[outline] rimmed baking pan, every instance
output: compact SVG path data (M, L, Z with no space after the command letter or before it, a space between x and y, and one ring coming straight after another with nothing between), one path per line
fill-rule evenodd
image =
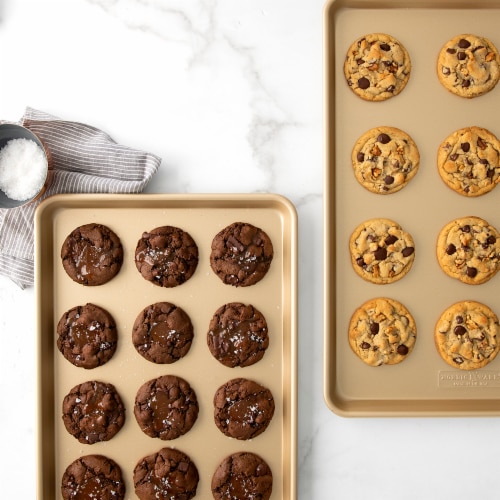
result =
M475 300L485 303L500 315L500 275L481 285L466 285L445 275L436 259L436 242L439 230L448 222L456 218L471 215L482 217L495 227L500 228L500 189L476 198L468 198L451 191L439 177L436 161L439 144L454 130L473 125L484 127L500 137L500 128L497 111L500 97L500 85L487 94L471 99L461 98L449 92L439 83L436 72L437 56L443 44L458 34L471 33L485 36L500 46L497 26L500 20L500 2L494 0L474 2L447 0L413 2L365 0L332 0L326 4L324 12L325 123L324 214L325 275L324 286L324 397L329 409L342 416L483 416L500 414L500 357L483 369L466 372L449 366L439 357L433 341L434 326L441 312L456 301ZM366 365L356 357L349 347L347 335L349 321L354 310L367 300L379 296L391 297L403 303L416 319L418 337L413 353L399 365L376 367ZM418 145L421 158L419 170L414 179L401 191L388 195L377 195L363 188L356 180L352 170L351 152L355 142L365 131L381 125L396 127L408 133ZM361 99L349 89L342 71L348 47L359 37L374 32L388 33L400 40L409 52L412 66L408 84L400 94L386 101L371 102ZM351 231L364 220L377 217L393 219L412 234L415 241L415 263L409 274L397 282L385 285L376 285L365 281L356 275L351 265L348 244Z
M36 285L38 344L38 496L40 500L59 498L63 472L70 462L83 455L103 454L120 464L125 481L128 499L136 498L132 478L133 470L139 459L164 447L174 447L188 454L195 463L200 476L196 497L211 498L211 479L217 465L226 455L238 451L252 451L266 460L274 475L272 499L292 499L296 497L296 363L297 225L295 209L289 201L277 194L250 195L57 195L44 201L36 212ZM178 375L188 381L198 396L199 416L193 428L182 436L170 441L151 438L142 432L134 418L133 407L137 389L146 381L164 374ZM226 286L211 269L209 260L212 238L224 227L236 221L248 222L265 230L273 242L274 256L269 272L261 282L247 287ZM207 349L207 334L209 322L217 308L229 302L252 304L264 315L268 323L270 344L263 358L254 365L243 368L229 368L218 362ZM62 421L62 399L72 387L87 380L98 380L111 383L117 388L127 410L124 427L111 440L92 444L82 444L67 432ZM89 301L110 311L117 324L118 347L112 359L102 366L89 370L76 367L65 359L56 347L56 326L64 312ZM109 227L120 237L124 250L124 262L118 276L101 286L84 286L71 280L62 267L60 254L63 241L74 228L95 221ZM165 288L154 285L143 278L135 267L134 252L142 233L164 225L180 227L191 235L199 248L199 263L194 275L179 287ZM272 422L263 434L247 441L227 437L218 430L213 419L213 397L216 389L226 381L237 377L249 378L269 388L273 393L276 407ZM131 341L133 322L143 307L161 301L167 301L179 306L189 315L194 327L194 338L191 348L185 357L170 365L156 365L139 356Z

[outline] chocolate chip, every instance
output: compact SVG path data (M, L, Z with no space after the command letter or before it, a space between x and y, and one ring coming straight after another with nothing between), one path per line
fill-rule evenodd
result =
M356 259L356 262L359 267L365 267L365 263L362 257L358 257L360 258Z
M470 225L465 225L461 228L464 233L470 233L471 231L471 229Z
M458 154L454 153L451 156L450 154L450 158L452 161L456 161L458 157Z
M385 240L384 240L387 246L394 244L398 239L395 235L390 235L386 237Z
M462 151L466 153L469 152L470 148L470 144L467 142L465 142L461 144L461 147Z
M468 40L464 39L460 39L458 43L458 45L459 47L464 49L470 47L471 43Z
M483 150L486 149L487 145L487 143L479 137L477 141L477 145L479 148Z
M459 316L456 316L455 320L457 324L462 324L464 322L464 318L462 316L458 315Z
M357 155L357 161L359 162L363 162L365 158L365 156L363 152L358 152Z
M393 85L391 85L385 89L389 92L394 92L395 88L395 86Z
M385 133L382 133L377 137L377 141L383 144L387 144L391 139L389 135Z
M365 349L365 350L370 348L370 344L366 342L362 342L361 346L359 346L363 349Z
M399 345L397 349L398 354L403 355L407 355L409 350L407 346L402 344L403 345Z
M475 267L467 267L466 272L467 276L471 278L477 277L476 276L478 271L477 270Z
M456 53L456 49L452 48L447 48L446 52L450 54L454 54Z
M452 255L456 252L456 248L454 244L450 243L446 249L446 254L448 255Z
M471 83L470 80L464 80L462 83L462 87L464 88L468 88L469 87Z
M491 236L488 236L487 240L486 240L489 245L492 245L496 243L496 237L493 235L489 235Z
M458 52L457 55L457 59L462 61L466 59L467 57L466 53L464 52Z
M375 335L379 333L379 323L375 322L374 322L370 324L370 333L373 335Z
M358 80L358 87L363 90L365 90L369 88L370 87L370 83L368 79L365 77L363 77Z
M465 327L461 325L457 325L454 329L454 333L458 336L462 336L466 334L467 332L466 328Z
M394 177L389 175L388 175L384 177L384 182L386 185L390 185L394 183Z
M387 252L386 248L382 247L378 247L374 252L375 259L381 261L386 259L387 257Z
M414 253L414 247L407 247L403 249L402 252L403 257L408 257Z
M389 44L385 43L384 43L380 45L381 50L385 51L389 51L391 48Z

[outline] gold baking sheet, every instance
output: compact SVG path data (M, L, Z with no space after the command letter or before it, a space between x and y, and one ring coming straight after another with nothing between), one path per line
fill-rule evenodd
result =
M481 301L488 305L500 316L500 274L483 285L474 286L463 284L446 276L439 266L435 256L435 244L439 230L449 221L460 216L478 215L500 229L500 187L479 198L469 199L453 192L442 182L437 171L436 160L438 145L454 130L471 125L483 126L500 137L498 110L500 99L500 84L487 95L468 100L453 95L441 86L436 75L437 55L443 44L455 35L469 33L484 35L500 47L500 1L418 0L414 2L383 0L331 0L324 7L325 124L324 277L324 397L329 409L342 416L480 416L500 414L500 356L485 368L470 373L450 367L439 356L433 344L434 325L441 312L455 301L470 299ZM416 346L410 356L401 364L374 368L364 364L351 352L347 339L348 324L353 311L365 301L376 296L392 297L404 303L416 319L418 335ZM352 171L350 156L355 141L364 131L380 125L399 127L411 135L420 149L421 159L419 172L407 187L396 193L384 196L371 193L358 184ZM398 38L408 50L412 63L410 81L401 94L383 102L366 102L349 90L343 74L343 64L348 47L357 38L370 32L385 32ZM356 275L349 262L348 239L353 229L361 222L372 217L393 218L414 236L416 250L414 266L407 276L394 284L376 285L366 282Z
M187 453L196 464L200 477L196 498L212 498L210 487L212 474L222 459L230 453L247 450L257 453L267 461L274 473L272 499L296 499L296 293L297 272L296 213L292 204L280 195L59 195L46 199L36 211L36 282L38 349L38 500L53 500L60 497L60 481L65 468L77 457L93 453L105 454L120 465L125 479L128 499L134 499L133 470L139 459L164 447L175 447ZM140 430L132 412L136 391L145 381L164 374L180 375L189 382L197 394L200 412L196 423L187 434L171 441L150 438ZM206 336L210 319L219 306L234 301L252 304L264 314L269 326L270 344L263 360L247 368L227 368L214 359L208 350ZM237 221L249 222L264 229L272 240L275 254L270 270L262 281L251 287L237 288L223 284L210 268L209 258L212 239L224 226ZM75 384L94 379L110 382L115 385L126 406L126 424L110 441L84 446L67 433L62 422L62 399ZM92 370L77 368L67 361L57 349L55 328L62 314L70 307L91 302L108 309L117 323L119 342L115 356L106 364ZM188 231L197 243L199 250L199 264L192 278L182 285L170 289L158 287L144 280L135 268L134 250L142 233L162 225L174 225ZM65 238L75 227L90 222L106 224L118 234L124 248L124 263L118 275L106 284L96 287L86 287L73 282L61 266L60 249ZM214 425L212 399L217 387L233 377L250 378L268 387L273 392L276 406L274 417L264 433L248 442L225 437ZM192 320L195 334L191 349L185 357L171 365L156 365L147 361L136 352L131 342L131 329L137 315L145 306L158 301L169 301L183 308Z

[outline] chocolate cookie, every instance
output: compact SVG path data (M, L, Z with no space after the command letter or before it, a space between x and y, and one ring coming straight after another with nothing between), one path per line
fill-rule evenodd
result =
M166 440L172 440L188 432L194 424L198 416L199 409L196 394L187 381L178 376L170 375L165 375L149 381L142 385L138 390L135 401L134 412L137 422L144 433L151 437Z
M406 133L398 128L386 126L380 126L367 131L358 139L353 148L351 158L355 176L358 182L369 191L379 194L389 194L399 191L408 184L418 171L420 157L418 149L412 138Z
M134 473L133 477L136 496L141 500L170 499L176 499L189 500L195 496L199 480L199 473L194 463L189 456L179 450L170 448L164 448L155 453L144 457L139 461L134 469Z
M125 421L125 407L113 384L96 381L87 381L72 388L70 392L64 397L62 408L63 414L62 418L67 431L82 443L89 444L110 440L122 427Z
M266 319L255 307L237 302L222 305L215 313L210 322L207 340L208 347L212 355L223 365L233 368L238 366L243 367L249 366L259 361L264 355L269 345L268 329Z
M64 357L75 366L90 369L103 365L111 359L116 350L118 337L115 321L108 311L90 302L82 306L76 306L64 313L57 324L57 347Z
M263 279L270 267L274 255L272 242L267 234L261 229L251 224L242 222L236 222L226 227L215 236L212 242L211 248L210 263L213 270L223 283L238 287L251 286Z
M454 37L445 43L438 55L437 68L437 73L440 83L449 91L458 96L470 98L485 94L495 87L500 77L500 56L494 44L485 37L471 34L463 34Z
M107 226L95 223L90 223L76 228L66 237L61 249L61 256L63 267L70 278L80 284L88 286L97 286L108 282L118 273L121 268L123 260L123 249L119 237Z
M63 475L61 483L61 492L64 500L89 500L93 499L106 500L124 500L126 490L121 470L118 464L108 457L101 455L87 455L78 458L67 467Z
M445 362L453 367L465 370L472 370L484 367L496 357L500 348L498 336L500 332L499 322L495 313L486 305L475 301L466 300L454 304L445 310L437 321L434 336L435 344L438 352Z
M229 381L219 387L214 396L214 421L219 430L227 436L241 440L246 440L254 438L263 433L267 428L274 414L275 407L273 395L269 389L251 380L243 378L237 378Z
M250 452L238 452L230 455L223 460L218 466L212 477L211 486L213 496L215 500L242 499L250 499L269 500L272 492L273 479L272 472L268 464L259 456Z
M132 339L134 347L146 360L159 364L168 364L173 363L186 355L190 348L194 334L193 326L189 317L182 308L168 302L159 302L150 305L143 309L137 317L133 326Z
M470 216L456 219L448 223L443 227L438 236L436 249L438 262L443 271L449 276L465 283L475 285L484 283L493 277L499 269L500 255L500 235L496 228L480 217Z
M192 277L198 265L198 247L189 233L177 227L169 226L156 227L151 232L144 232L136 247L135 256L135 264L144 279L159 286L169 288L178 286L184 283Z
M347 52L344 64L344 74L348 84L354 93L363 99L371 101L382 101L397 95L404 89L408 82L411 70L411 62L409 54L403 44L393 36L382 33L372 33L361 37L354 41Z
M411 234L406 231L397 223L389 219L379 218L374 218L361 223L351 234L349 245L352 266L356 273L365 280L378 284L387 284L400 280L410 271L415 257L415 247Z
M458 193L470 197L479 196L489 192L500 182L500 141L490 132L482 127L470 126L456 131L449 135L440 145L437 157L438 171L445 184Z
M374 298L361 305L353 314L350 321L348 334L349 344L354 353L369 366L393 365L404 361L413 350L417 335L416 325L413 317L405 306L396 300L388 298Z

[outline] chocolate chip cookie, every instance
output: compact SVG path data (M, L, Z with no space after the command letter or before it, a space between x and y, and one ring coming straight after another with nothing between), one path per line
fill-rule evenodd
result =
M169 288L175 287L184 283L192 277L198 265L198 247L189 233L180 228L172 226L155 227L151 232L144 232L136 247L135 256L135 264L144 279L158 286Z
M238 302L234 302L223 305L215 312L210 322L207 338L208 347L214 358L224 365L232 368L249 366L262 359L269 345L269 339L267 321L260 311L253 306Z
M92 369L102 365L109 361L115 353L118 339L116 324L111 314L103 308L91 303L80 306L76 306L65 312L60 319L57 326L57 347L64 357L74 365L86 369Z
M217 500L240 499L250 499L269 500L272 492L273 480L272 472L269 466L263 458L251 452L237 452L228 456L219 464L212 477L211 486L213 498Z
M362 361L371 366L392 365L397 364L405 360L413 350L417 336L416 324L414 318L405 306L397 300L382 297L369 300L356 309L351 318L349 325L348 337L350 346L353 351Z
M411 234L403 229L399 224L389 219L381 218L375 218L363 222L351 234L349 245L351 260L354 271L361 277L367 281L378 284L388 284L400 280L409 272L413 264L415 256L415 246Z
M214 396L213 402L214 406L214 420L218 429L226 436L241 440L253 439L263 433L269 425L274 414L275 407L273 395L269 389L252 380L241 378L237 378L229 381L219 387Z
M122 475L121 469L115 461L103 455L87 455L78 458L71 463L66 469L63 475L61 483L61 492L64 500L75 500L79 499L86 500L94 499L105 500L123 500L125 497L125 484Z
M481 127L471 126L454 131L440 145L437 158L438 171L445 184L459 194L470 197L480 196L489 192L500 182L500 142L493 133Z
M81 443L90 444L109 440L115 436L122 427L125 421L125 407L116 389L112 384L98 381L87 381L72 388L70 392L64 397L62 408L63 414L62 418L67 431Z
M445 310L436 323L434 335L435 344L439 354L450 366L464 370L472 370L484 367L496 357L500 348L498 336L500 332L500 328L497 315L485 304L470 300L465 300L454 304Z
M90 223L75 228L64 240L61 250L62 265L70 278L77 283L88 286L96 286L105 284L113 278L120 270L123 262L123 249L119 237L108 227L102 224Z
M406 86L409 80L411 71L411 60L408 52L402 43L391 35L383 33L371 33L359 38L352 43L347 52L344 64L344 74L349 86L354 93L363 99L371 101L383 101L398 95Z
M486 282L496 274L499 268L500 256L500 235L496 228L480 217L470 216L449 221L441 230L438 236L436 249L438 262L443 271L449 276L467 284L477 285Z
M195 392L187 381L180 377L173 375L164 375L147 382L140 387L135 398L134 413L140 428L148 436L165 440L172 440L187 433L197 420L199 410L197 398Z
M228 284L237 287L244 287L253 285L262 280L269 270L274 254L273 246L271 240L265 231L249 223L241 222L236 222L226 227L215 236L212 241L210 259L211 268L224 284Z
M195 496L199 480L199 474L196 466L187 454L179 450L171 448L163 448L156 453L143 457L137 464L134 469L133 478L136 496L141 500L170 499L176 499L189 500Z
M389 194L399 191L408 184L418 171L420 159L419 151L414 141L406 132L394 127L380 126L367 131L357 140L353 148L351 158L355 176L358 182L369 191L379 194Z
M171 364L185 356L188 352L191 346L194 334L192 322L186 312L180 307L168 302L159 302L150 305L143 309L134 322L132 334L132 342L137 351L147 360L159 364Z
M497 84L500 77L500 56L494 44L485 37L472 34L462 34L454 37L445 43L439 52L437 64L437 73L440 83L449 91L456 95L467 98L480 96L492 90Z

